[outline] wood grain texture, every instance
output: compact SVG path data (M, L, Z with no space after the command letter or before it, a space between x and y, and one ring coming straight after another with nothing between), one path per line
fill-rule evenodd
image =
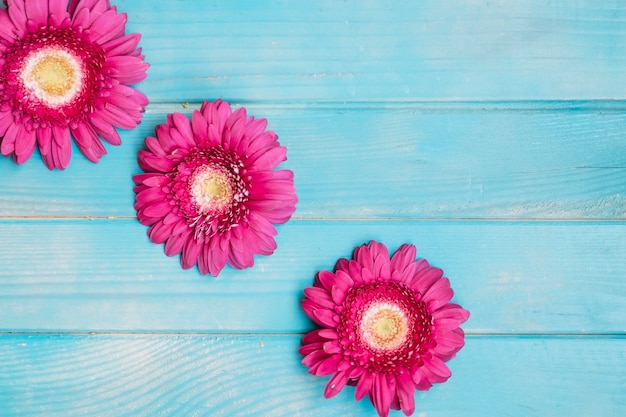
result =
M300 218L483 218L626 219L626 114L624 108L608 103L576 103L562 104L538 103L489 105L456 103L443 105L430 104L393 107L363 106L345 106L338 103L331 106L268 106L260 104L249 106L249 114L266 118L288 150L288 161L282 166L294 170L299 200L296 216ZM0 216L104 217L109 216L135 216L132 176L140 172L136 162L137 151L143 148L143 137L154 134L154 126L164 122L166 113L178 111L191 112L179 106L150 106L142 126L131 132L124 132L122 147L109 147L109 154L94 166L75 150L74 159L66 172L50 172L36 159L21 167L6 159L0 160L5 183L0 200Z
M93 336L71 335L5 335L0 337L0 407L0 414L9 417L37 415L72 417L90 415L123 417L160 416L285 416L310 417L377 416L368 401L353 402L354 388L348 386L335 398L324 401L322 394L327 378L310 376L300 364L298 336L211 336L205 335L163 336L107 335ZM574 416L620 416L626 397L623 387L626 373L626 338L568 337L511 338L507 337L469 337L462 352L449 363L452 373L451 380L424 393L416 394L416 416L485 416L489 417L565 415Z
M321 269L332 269L338 257L350 257L354 247L372 239L384 242L393 250L403 242L413 242L418 248L418 254L445 270L457 295L456 300L473 313L464 328L471 333L620 333L626 331L626 282L622 279L626 266L626 225L622 223L520 222L294 221L279 228L277 252L270 257L258 257L254 268L242 271L226 268L218 279L200 275L196 270L182 271L177 258L166 258L162 247L150 243L145 235L146 229L135 220L107 220L5 221L1 223L2 232L14 238L1 240L0 253L12 262L0 269L0 329L7 331L200 331L301 332L312 326L299 307L303 289L313 283L314 274Z
M456 293L454 300L470 310L467 345L451 363L452 380L416 397L416 417L532 417L536 416L609 417L626 415L626 35L626 2L583 0L426 0L422 1L364 0L299 2L291 0L177 1L115 0L118 9L128 14L128 31L142 33L141 45L150 65L148 78L137 86L151 101L140 127L122 133L123 142L94 166L77 152L65 172L49 172L36 156L24 166L0 157L0 417L147 416L376 416L367 400L355 404L350 387L328 402L322 396L326 380L308 375L297 352L301 336L313 326L299 308L302 292L320 269L331 269L339 257L350 257L353 247L374 238L394 249L403 242L415 243L421 256L445 270ZM140 172L135 159L145 137L173 111L189 114L202 101L220 97L267 120L289 152L284 167L294 170L299 201L294 220L280 227L274 256L257 258L255 267L241 272L227 267L217 280L180 267L177 258L166 258L162 246L151 244L135 216L132 176Z
M154 102L196 101L225 94L233 101L343 101L398 101L422 99L449 100L626 99L626 75L623 70L626 39L626 4L618 0L605 1L531 0L516 2L477 0L383 1L320 1L304 3L289 1L256 2L252 0L225 2L201 2L186 0L146 5L140 1L117 1L119 7L129 13L129 29L143 33L142 45L152 66L143 88Z

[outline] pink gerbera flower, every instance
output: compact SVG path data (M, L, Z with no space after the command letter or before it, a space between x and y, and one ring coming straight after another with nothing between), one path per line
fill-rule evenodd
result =
M295 211L296 198L292 170L274 170L282 162L286 160L286 147L280 146L274 131L265 131L267 120L247 117L245 108L240 108L233 112L228 103L218 100L212 103L205 101L199 111L194 111L191 120L179 113L169 114L166 123L156 127L156 137L147 137L145 143L148 150L139 152L139 165L146 173L134 176L136 196L135 206L141 223L150 227L148 234L153 243L165 243L165 252L169 257L181 253L181 266L186 269L197 264L200 271L216 276L227 263L237 269L253 266L253 254L270 255L276 248L274 224L284 224Z
M373 241L354 250L353 260L339 259L334 272L321 271L317 274L315 284L304 291L306 297L302 303L303 311L322 328L310 332L304 336L300 353L304 355L303 364L309 368L310 373L321 376L333 375L326 387L324 395L329 398L337 394L346 384L356 385L355 398L360 401L367 394L380 416L387 416L391 408L401 410L408 416L415 412L414 394L416 390L428 390L433 384L446 381L452 375L444 362L454 357L464 344L464 331L458 326L469 318L469 312L458 305L449 303L453 295L448 279L443 277L442 269L431 267L425 259L416 260L416 248L412 245L402 245L391 259L387 248L382 244Z
M107 152L100 139L118 146L121 141L115 127L131 129L139 123L148 100L145 95L128 86L145 79L148 66L137 46L140 39L140 34L125 35L126 13L118 14L115 8L107 0L66 0L3 0L7 9L0 9L0 151L3 155L12 156L18 164L28 161L37 146L48 169L66 168L71 158L71 135L80 151L93 163Z

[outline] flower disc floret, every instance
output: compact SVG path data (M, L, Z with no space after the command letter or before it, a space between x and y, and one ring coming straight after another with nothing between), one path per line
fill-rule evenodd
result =
M424 302L420 301L409 287L403 284L391 281L378 281L350 288L345 300L339 308L342 312L340 322L337 329L346 357L350 358L351 362L372 371L383 373L394 373L420 364L422 356L433 343L431 332L432 320Z
M98 44L94 44L84 39L84 34L80 34L71 28L50 28L44 27L33 33L27 35L22 41L12 44L4 54L7 58L1 76L5 83L5 95L15 111L27 116L30 123L37 123L42 126L67 124L72 121L80 121L84 113L89 111L89 106L100 93L106 90L104 79L98 76L106 59L104 51Z
M213 147L207 150L197 149L181 161L173 172L168 174L172 182L172 193L168 195L180 207L182 215L190 227L194 227L196 238L201 234L210 239L216 232L222 234L244 222L249 211L246 205L251 184L243 180L242 174L245 174L245 168L237 156L226 152L221 147Z

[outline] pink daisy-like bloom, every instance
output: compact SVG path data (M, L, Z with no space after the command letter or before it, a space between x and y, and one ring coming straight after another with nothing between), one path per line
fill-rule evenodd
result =
M143 111L148 102L147 96L128 86L144 79L149 65L144 62L139 45L140 34L125 35L126 13L120 13L106 0L65 0L3 0L6 9L0 8L0 152L6 156L12 156L18 164L26 162L38 146L44 164L50 169L65 169L70 162L72 149L71 136L81 152L92 162L96 162L106 151L101 139L112 145L122 144L116 128L133 129L141 120Z
M147 150L139 151L139 164L145 173L134 176L136 197L135 207L141 224L150 226L148 234L151 241L158 244L165 243L165 252L169 257L181 253L181 265L185 270L197 264L200 272L217 276L227 263L239 269L251 267L254 263L253 254L271 255L277 247L274 237L277 233L274 225L287 222L294 212L297 201L292 171L275 169L286 157L287 149L280 145L274 132L266 129L267 121L261 118L247 117L246 110L242 107L233 112L229 104L221 100L204 102L200 109L193 112L191 120L180 113L168 114L166 123L156 127L156 137L147 137L145 143Z
M302 361L311 374L322 376L333 375L326 386L324 397L329 398L340 392L345 385L356 385L355 398L358 402L367 394L380 416L387 416L391 409L401 410L408 416L415 411L414 395L416 390L428 390L433 384L445 381L452 375L445 362L454 357L464 344L464 332L459 326L469 318L469 312L456 304L449 303L453 296L448 279L443 277L443 271L429 265L425 259L416 260L416 248L412 245L403 244L391 258L385 245L372 241L355 249L352 260L341 259L336 263L335 272L319 271L313 286L305 289L305 298L302 302L303 312L321 327L306 334L299 351L304 357Z

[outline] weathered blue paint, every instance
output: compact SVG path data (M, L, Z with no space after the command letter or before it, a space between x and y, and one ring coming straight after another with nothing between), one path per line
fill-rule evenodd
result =
M311 285L315 271L332 268L337 258L350 256L353 247L374 238L394 248L404 242L416 243L419 255L445 270L456 292L455 300L470 310L467 345L450 364L454 376L446 383L416 397L416 416L626 416L626 114L626 3L617 0L431 1L175 1L120 0L113 3L128 14L128 30L143 33L141 45L151 66L148 79L137 87L152 99L141 126L122 133L122 147L111 147L97 166L86 161L77 150L67 171L50 173L36 157L21 167L6 158L0 160L0 416L375 416L369 402L354 403L351 387L328 402L321 397L326 379L308 376L297 352L300 336L313 327L298 307L304 287ZM258 257L254 268L240 272L227 267L217 279L180 269L177 258L166 258L162 246L151 244L135 216L132 176L138 172L136 153L168 112L190 113L202 100L220 98L248 107L249 114L266 118L289 152L284 167L294 170L300 202L293 221L278 227L278 250L272 257Z
M354 402L354 387L347 387L335 398L328 400L321 399L326 379L310 376L300 364L297 352L300 336L262 334L227 336L189 335L10 335L0 336L0 359L4 363L0 375L10 375L0 394L3 416L49 415L69 417L91 415L118 416L260 416L377 416L366 400ZM416 415L465 417L470 416L544 416L547 410L558 414L582 416L596 415L619 416L623 410L623 376L626 371L626 339L622 337L570 337L470 336L461 354L449 362L453 375L448 382L416 395Z

